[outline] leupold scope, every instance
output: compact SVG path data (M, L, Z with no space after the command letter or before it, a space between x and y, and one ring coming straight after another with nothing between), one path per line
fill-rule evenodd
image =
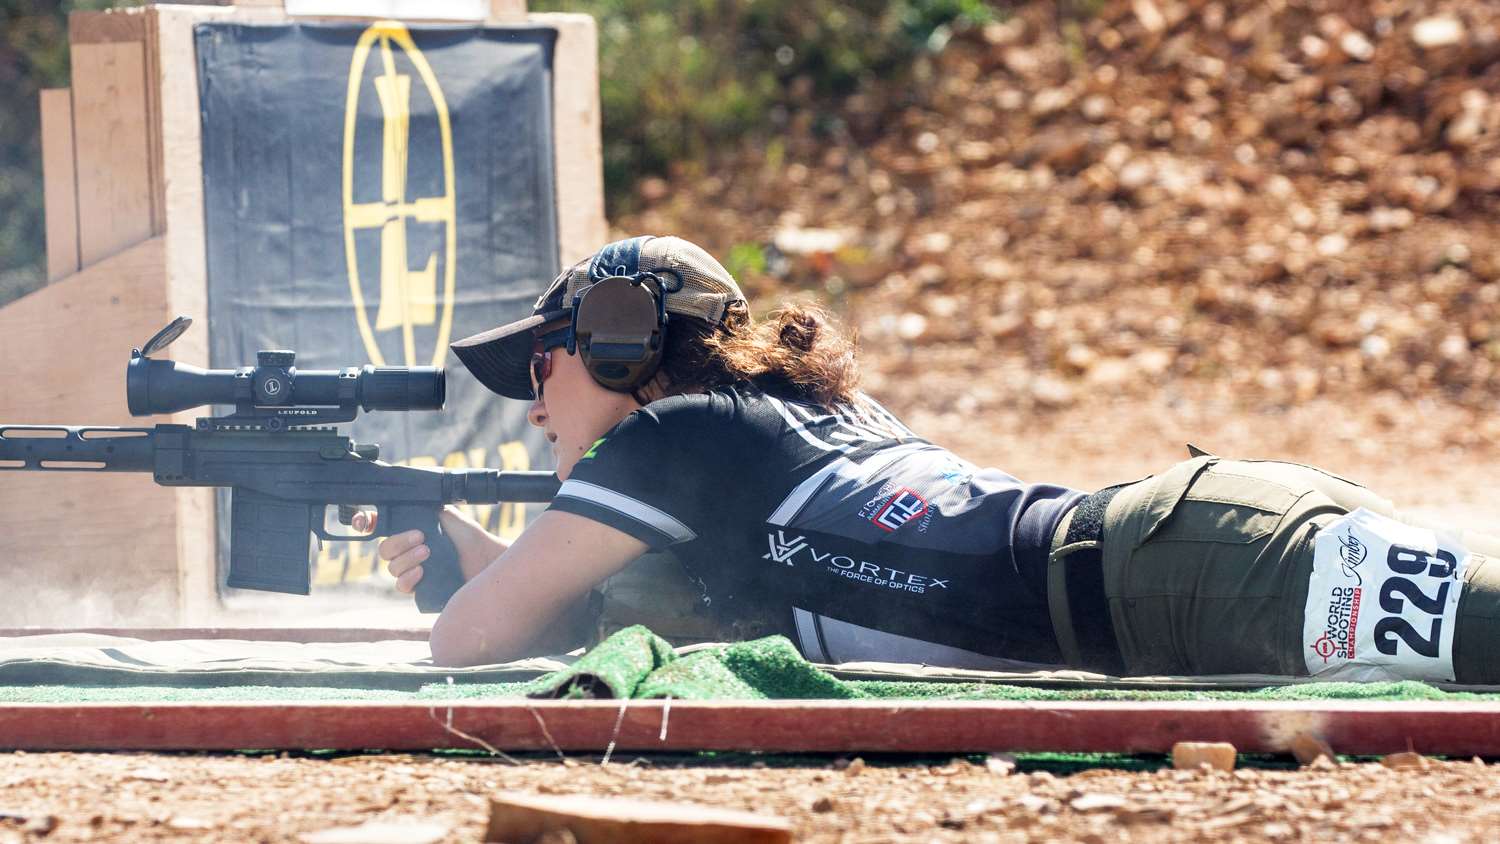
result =
M126 388L129 413L138 416L175 412L210 404L235 405L234 415L200 422L255 425L277 430L295 426L350 421L359 410L438 410L445 403L445 373L440 367L349 367L338 370L299 370L295 365L295 352L288 350L259 350L256 365L224 370L207 369L150 357L177 339L191 323L191 318L179 317L133 352L127 368Z

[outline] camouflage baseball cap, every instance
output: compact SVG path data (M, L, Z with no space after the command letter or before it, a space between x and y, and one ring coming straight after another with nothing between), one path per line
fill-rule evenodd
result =
M450 347L463 365L487 388L504 397L525 400L534 399L528 371L536 329L571 317L574 303L595 283L608 277L656 274L666 292L665 310L670 314L693 317L715 325L722 321L731 304L746 301L735 279L714 257L697 245L677 237L641 236L608 244L593 255L559 274L536 301L532 316L454 342Z

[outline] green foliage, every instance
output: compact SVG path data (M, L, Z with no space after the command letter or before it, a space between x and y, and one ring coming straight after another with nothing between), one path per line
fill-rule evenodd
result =
M941 47L951 30L983 23L994 15L984 0L544 0L532 0L530 9L590 13L599 21L601 90L607 192L616 209L641 176L666 174L673 163L703 162L711 152L755 132L772 136L784 123L790 108L828 103L875 83L899 84L918 55ZM41 284L45 254L38 90L69 85L66 16L69 11L139 4L137 0L0 0L0 304ZM765 258L746 251L737 259L750 267Z
M761 275L766 272L768 264L764 248L760 244L752 242L742 242L731 247L726 257L725 267L735 278L742 278L748 275Z
M529 7L537 11L574 11L593 15L599 23L601 94L607 192L618 201L641 176L666 173L672 163L701 161L713 150L748 134L776 129L789 106L809 105L850 94L875 81L900 81L917 56L944 43L951 28L970 26L990 20L993 12L983 0L581 0L534 0Z

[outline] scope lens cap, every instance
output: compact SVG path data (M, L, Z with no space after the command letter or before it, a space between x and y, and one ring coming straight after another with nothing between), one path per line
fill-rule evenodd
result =
M149 357L174 342L192 323L192 318L184 316L179 316L158 332L141 348L142 357Z

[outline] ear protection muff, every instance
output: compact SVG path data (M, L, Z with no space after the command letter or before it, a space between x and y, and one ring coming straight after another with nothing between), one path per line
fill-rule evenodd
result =
M594 380L607 389L622 392L632 392L650 381L660 366L664 348L664 335L667 318L664 289L660 278L650 273L611 276L596 282L576 297L572 309L572 326L567 351L577 354Z

